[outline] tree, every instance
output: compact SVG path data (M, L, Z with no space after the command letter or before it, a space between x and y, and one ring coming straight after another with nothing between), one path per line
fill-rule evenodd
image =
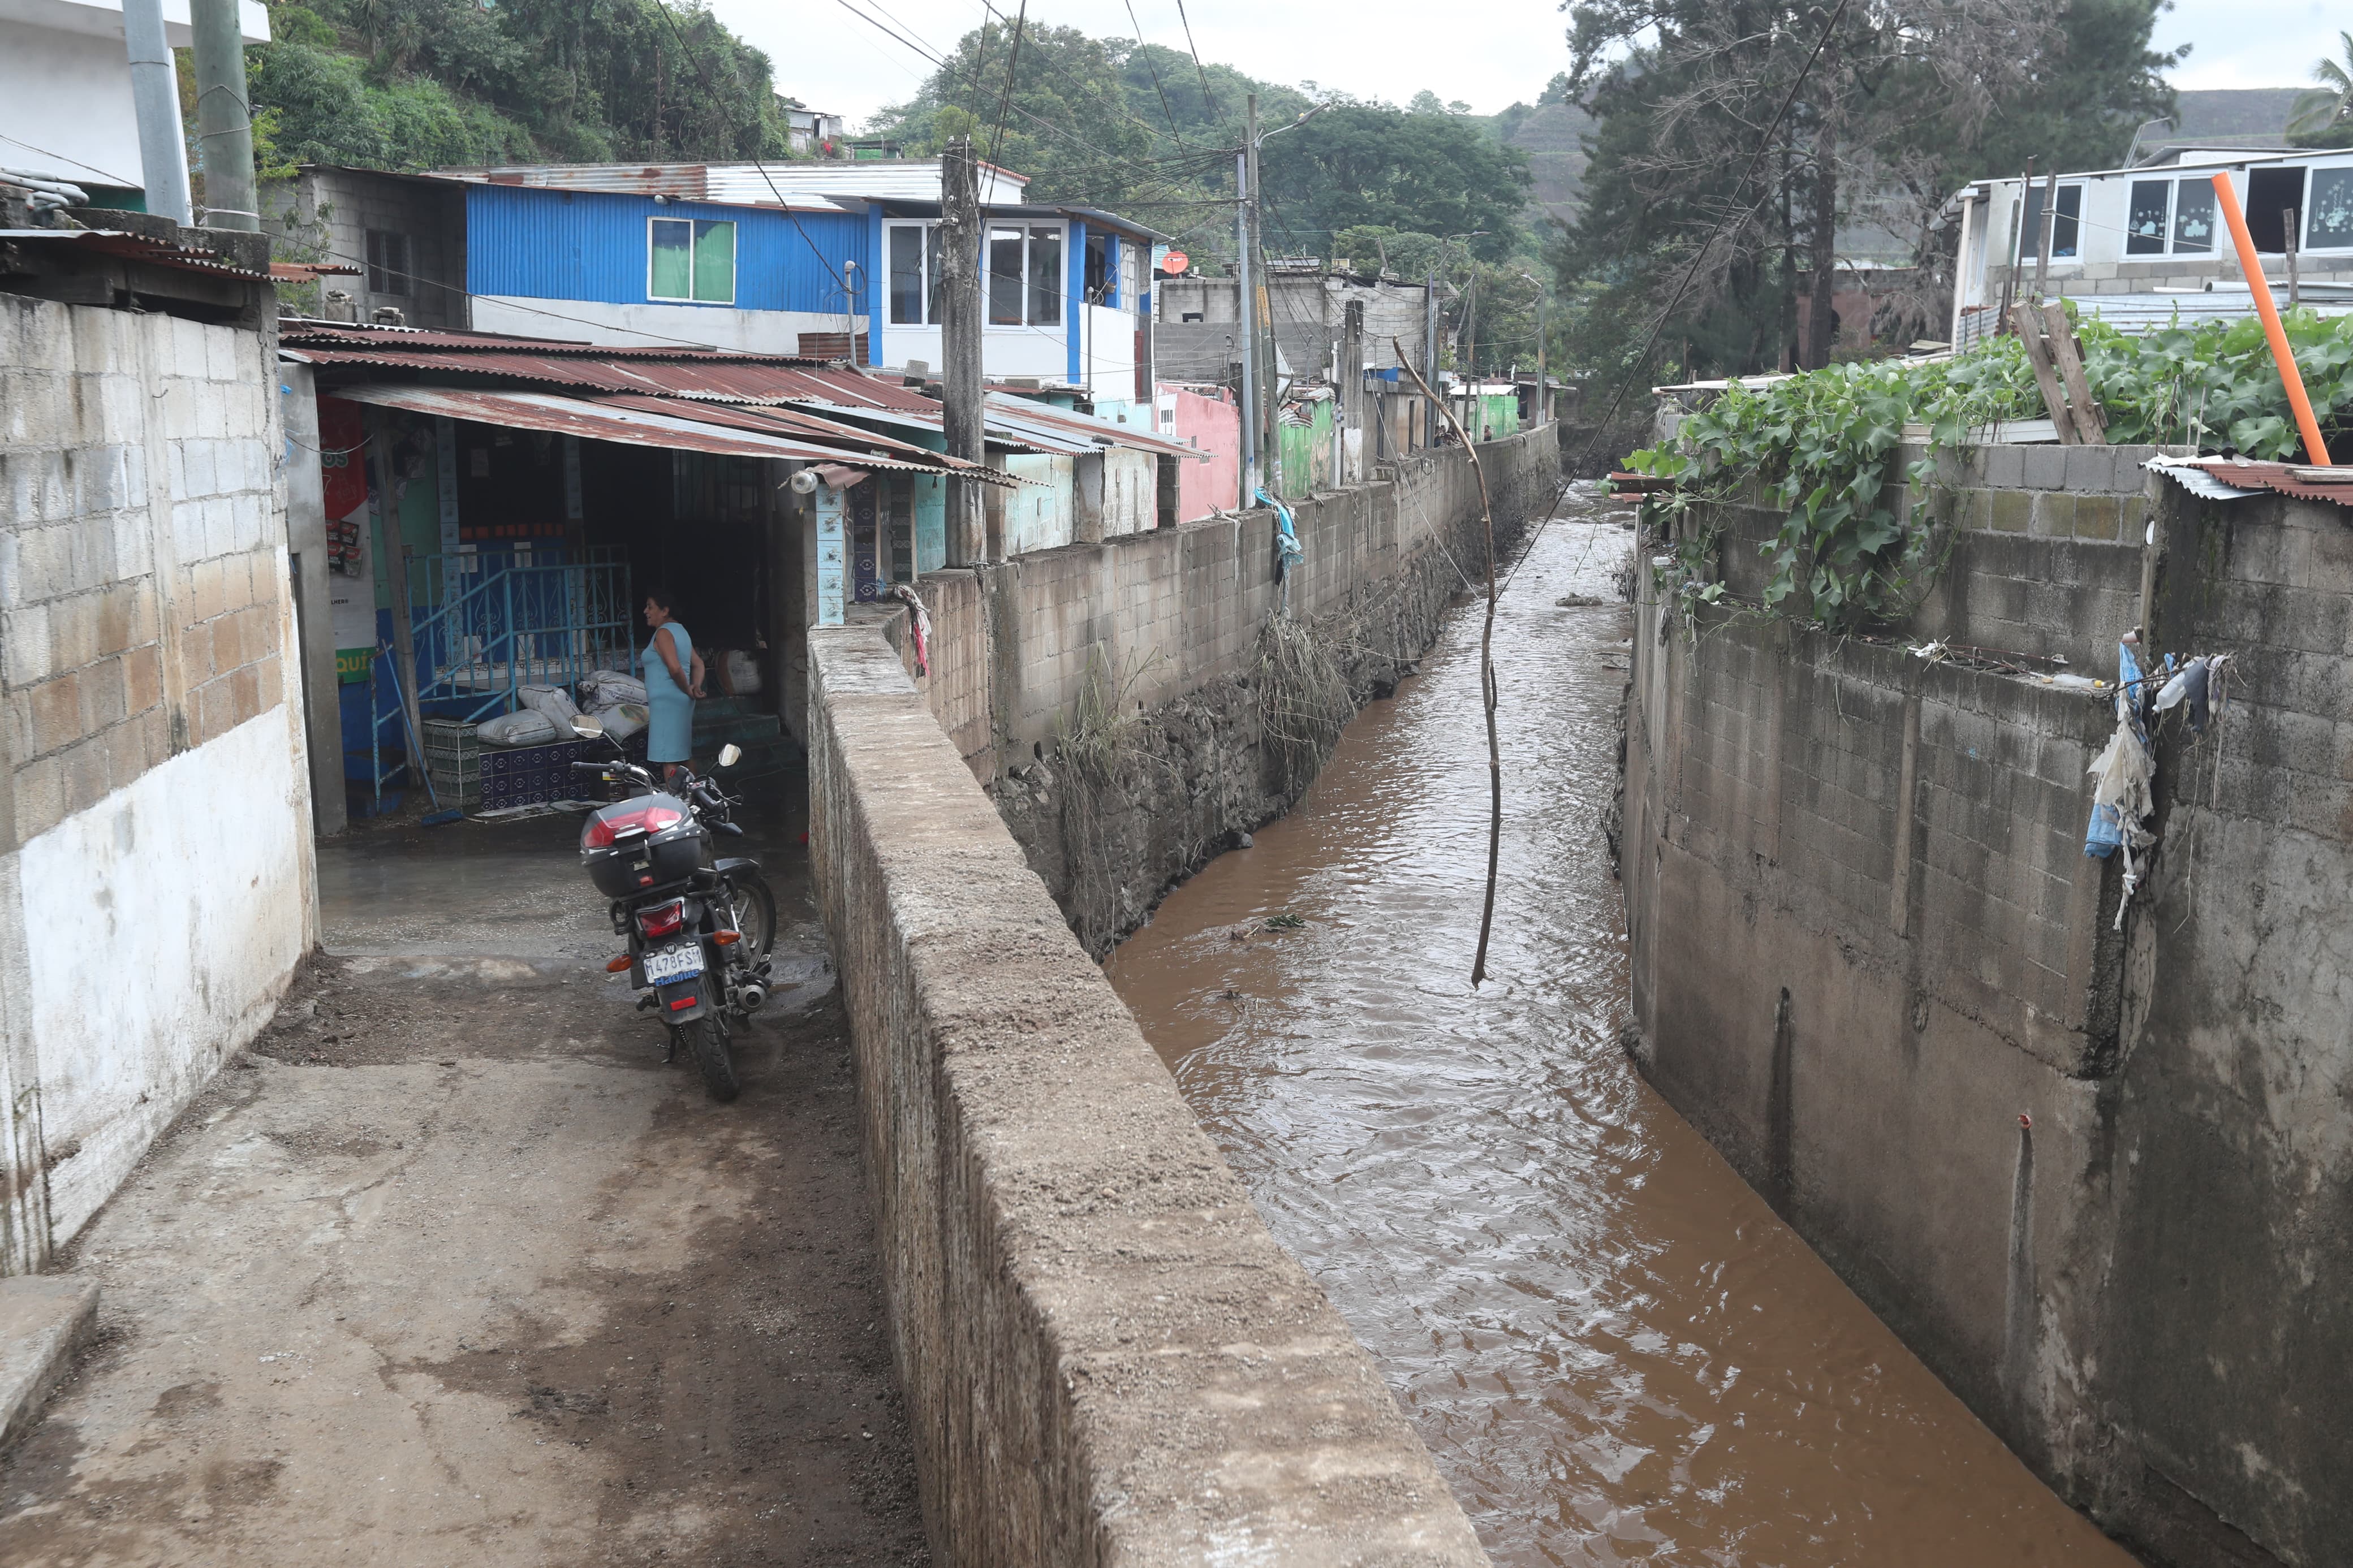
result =
M2343 60L2324 58L2316 63L2311 76L2319 86L2297 98L2287 128L2292 142L2303 147L2353 147L2353 30L2339 34Z
M2031 62L2026 76L1974 137L1958 145L1942 169L1953 188L1972 179L2019 175L2030 156L2039 170L2084 170L2111 166L2119 161L2137 128L2150 120L2175 114L2175 92L2160 74L2179 64L2189 47L2164 53L2149 47L2156 19L2170 0L2071 0L2059 17L2060 35L2045 57Z
M1832 303L1841 222L1867 213L1884 224L1906 208L1918 229L1945 195L1949 149L1973 143L1992 114L2053 51L2059 31L2037 0L1985 0L1962 7L1934 0L1872 0L1831 9L1785 0L1571 0L1572 86L1587 92L1602 128L1593 143L1587 206L1575 240L1563 253L1565 286L1593 278L1620 307L1640 300L1650 321L1674 307L1662 337L1712 337L1738 370L1770 363L1794 326L1797 273L1808 274L1808 330L1797 351L1799 364L1827 363L1833 341Z
M1480 257L1497 261L1513 253L1521 237L1518 220L1529 181L1525 155L1490 138L1472 121L1450 113L1418 113L1384 105L1340 101L1265 142L1260 179L1266 205L1262 225L1271 243L1278 237L1293 249L1329 257L1333 237L1359 225L1460 237L1484 231L1466 243Z

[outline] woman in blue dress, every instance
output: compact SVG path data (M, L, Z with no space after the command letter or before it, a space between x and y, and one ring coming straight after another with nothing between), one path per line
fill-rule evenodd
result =
M672 779L691 754L693 700L702 695L705 668L687 629L672 615L673 597L665 587L649 589L642 614L653 634L643 657L643 678L649 702L648 762L662 766L665 781Z

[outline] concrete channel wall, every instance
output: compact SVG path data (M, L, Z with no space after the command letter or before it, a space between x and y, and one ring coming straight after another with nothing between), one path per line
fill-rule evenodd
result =
M2342 891L2353 876L2353 773L2344 701L2353 593L2353 510L2275 498L2206 503L2158 479L2126 494L2134 453L1991 450L1968 455L1937 503L1959 527L1943 581L1895 645L1837 638L1748 614L1712 610L1695 626L1662 605L1646 566L1630 689L1622 858L1641 1067L1973 1410L2059 1490L2155 1562L2187 1568L2345 1562L2353 1541L2353 1080L2343 995L2353 973ZM1926 639L2068 658L2075 672L2114 679L2116 637L2138 623L2154 652L2233 654L2228 715L2194 742L2175 714L2157 745L2161 837L2128 903L2120 862L2084 857L2091 763L2116 729L2109 699L1994 670L1922 661L1901 645ZM1718 571L1737 595L1754 591L1770 512L1737 506L1702 512L1686 526L1723 525Z
M1366 700L1390 689L1431 642L1449 598L1477 582L1484 552L1477 480L1465 453L1455 448L1386 468L1383 480L1298 503L1293 518L1304 557L1284 587L1275 576L1275 514L1262 510L1019 557L997 566L926 574L921 590L934 619L928 673L917 684L1090 951L1100 953L1141 921L1164 891L1235 839L1286 812L1312 775L1282 737L1311 726L1330 734ZM1557 446L1549 430L1534 430L1481 446L1500 558L1508 562L1527 522L1546 513L1557 486ZM1325 679L1313 720L1300 717L1293 691L1269 677L1267 632L1278 613Z
M939 1561L962 1567L1194 1563L1471 1565L1487 1559L1367 1355L1318 1288L1272 1238L1096 965L1082 948L877 623L811 635L811 850L823 915L838 957L857 1054L866 1157L882 1251L895 1360L911 1411L927 1527Z
M869 609L810 637L811 846L816 881L849 1005L897 1363L913 1416L927 1525L942 1561L965 1565L1233 1563L1430 1565L1484 1563L1483 1551L1372 1363L1318 1287L1273 1240L1072 928L1088 922L1038 869L1068 870L1038 810L1049 746L1114 670L1120 706L1137 703L1136 744L1189 736L1205 759L1172 798L1141 794L1124 807L1152 841L1109 851L1122 907L1143 908L1200 859L1225 822L1258 824L1289 803L1268 790L1261 749L1237 740L1261 626L1278 607L1272 513L1261 511L924 577L934 631L920 679L902 611ZM1350 703L1419 656L1480 536L1477 486L1460 451L1296 510L1306 562L1289 584L1299 624L1369 639L1351 651ZM1504 548L1551 497L1556 445L1546 431L1482 447Z

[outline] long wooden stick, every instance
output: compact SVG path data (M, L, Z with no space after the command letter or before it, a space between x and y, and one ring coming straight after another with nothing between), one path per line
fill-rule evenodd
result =
M1481 651L1482 696L1485 717L1491 775L1491 814L1486 884L1477 948L1470 980L1474 987L1483 983L1497 883L1502 812L1502 782L1492 643L1497 597L1492 506L1479 455L1449 405L1436 397L1393 336L1392 344L1399 363L1413 378L1425 398L1437 404L1470 457L1480 492L1485 541L1486 608Z

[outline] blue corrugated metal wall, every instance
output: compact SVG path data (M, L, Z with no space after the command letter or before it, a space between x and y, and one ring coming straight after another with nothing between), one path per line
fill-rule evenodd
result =
M630 304L647 302L648 219L655 216L730 219L738 224L736 308L834 313L865 309L855 294L846 305L840 281L844 262L857 262L861 279L877 277L865 215L803 214L690 202L659 204L649 197L499 185L475 185L468 188L467 286L470 293Z

